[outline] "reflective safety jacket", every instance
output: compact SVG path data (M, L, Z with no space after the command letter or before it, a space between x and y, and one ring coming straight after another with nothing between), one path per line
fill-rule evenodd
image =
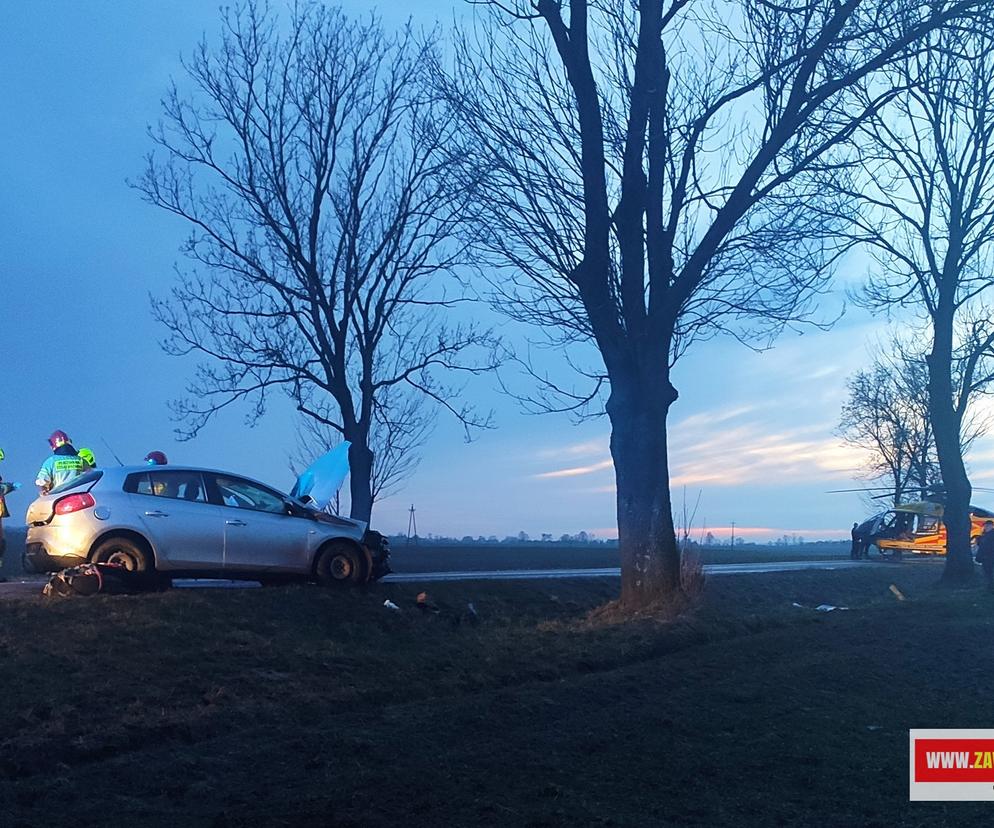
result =
M0 482L0 520L7 518L10 516L5 500L6 496L15 490L14 484L2 482Z
M36 485L41 488L48 490L55 488L83 473L85 466L84 462L75 449L69 444L63 444L56 449L53 454L43 464L37 476Z

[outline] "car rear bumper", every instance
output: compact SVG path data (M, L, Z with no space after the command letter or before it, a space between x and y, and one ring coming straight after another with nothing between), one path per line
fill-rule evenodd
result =
M29 542L26 546L24 557L26 567L36 572L52 572L79 565L86 562L86 556L77 554L67 554L63 555L55 554L48 550L42 542Z

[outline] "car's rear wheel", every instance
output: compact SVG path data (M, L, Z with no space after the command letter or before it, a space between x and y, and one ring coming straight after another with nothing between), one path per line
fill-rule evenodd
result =
M112 537L101 542L94 551L91 557L92 562L118 565L130 572L142 573L151 572L153 568L151 558L146 549L130 538Z
M364 583L367 579L366 564L359 549L346 541L333 541L322 548L316 561L315 572L318 583L324 586L350 586Z

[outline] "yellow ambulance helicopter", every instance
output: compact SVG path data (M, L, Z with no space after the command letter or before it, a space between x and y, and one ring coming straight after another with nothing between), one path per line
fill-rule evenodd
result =
M946 555L946 528L943 522L945 491L942 485L919 489L908 490L920 493L921 499L899 505L871 517L859 524L854 531L862 538L868 549L873 546L881 556L899 558L905 553L929 555ZM971 539L975 540L982 532L984 523L988 520L994 520L994 512L971 504L970 510L971 524ZM875 498L893 497L893 489L884 494L871 496ZM832 492L872 491L872 489L851 489ZM993 491L975 487L972 491Z

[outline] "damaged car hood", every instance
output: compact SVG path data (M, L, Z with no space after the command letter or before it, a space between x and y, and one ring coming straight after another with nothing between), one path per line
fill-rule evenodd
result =
M323 455L316 460L300 474L290 494L294 498L319 511L324 511L336 496L349 473L348 451L352 443L345 441Z

